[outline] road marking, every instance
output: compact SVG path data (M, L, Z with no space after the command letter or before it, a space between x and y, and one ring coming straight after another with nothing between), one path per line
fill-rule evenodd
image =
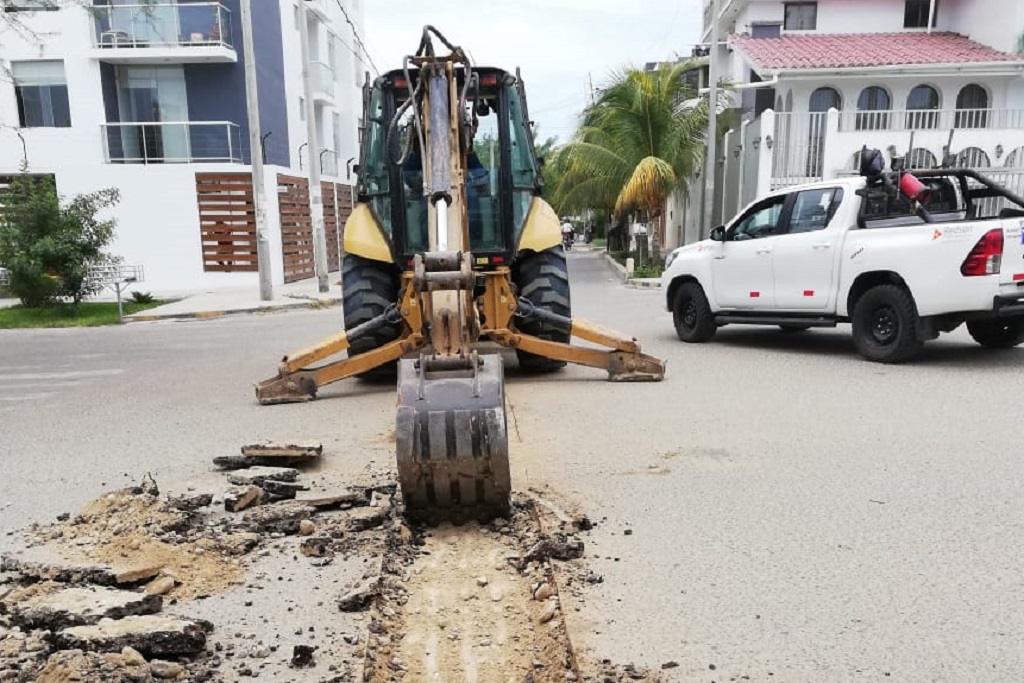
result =
M124 369L108 369L106 370L97 370L56 373L20 373L0 375L0 381L27 380L49 380L70 379L115 376L125 373Z
M43 392L42 393L28 394L24 394L17 396L0 396L0 402L11 402L35 400L42 400L50 398L56 395L54 392Z

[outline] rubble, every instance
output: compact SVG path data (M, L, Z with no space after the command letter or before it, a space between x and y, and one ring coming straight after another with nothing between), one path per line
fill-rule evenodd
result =
M241 446L241 452L243 456L252 457L277 458L299 458L306 459L319 457L323 451L323 443L303 443L287 444L260 443Z
M117 652L126 647L131 647L146 656L172 656L196 653L206 648L206 635L202 626L198 623L181 618L158 615L130 616L118 620L104 619L94 625L70 627L54 634L53 641L59 649L111 652Z
M346 491L341 493L327 496L305 496L297 495L296 501L306 505L310 505L320 510L343 509L369 505L370 501L370 496L368 492L364 491Z
M168 499L168 503L177 509L187 512L193 512L199 509L211 505L213 498L213 493L204 493L202 494L180 495Z
M284 482L295 482L299 475L298 469L283 467L255 466L244 470L231 472L227 476L228 481L232 484L239 486L250 485L260 486L265 482L269 480Z
M294 534L298 533L301 521L312 516L317 511L314 507L293 501L288 501L261 506L251 509L245 513L243 519L245 527L251 531L259 533L279 532L286 534Z
M228 490L224 495L224 507L226 511L233 512L239 512L258 503L262 495L262 491L258 486L252 485L240 486Z
M381 582L381 577L375 576L364 580L341 596L338 603L340 609L344 612L349 612L362 611L368 608L373 599L379 594Z
M126 616L155 614L161 610L163 599L159 596L95 586L73 587L62 587L58 584L49 583L36 585L22 591L14 591L5 602L0 602L0 611L9 614L11 622L23 628L37 628L54 630L67 626L92 625L105 618L121 618Z

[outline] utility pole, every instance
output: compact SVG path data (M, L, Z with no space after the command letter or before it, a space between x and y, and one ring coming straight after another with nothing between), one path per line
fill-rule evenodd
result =
M707 143L707 150L705 162L705 179L701 223L701 238L706 237L712 229L715 179L716 174L717 136L718 72L719 33L718 29L719 9L719 0L711 0L711 29L709 59L709 97Z
M260 295L261 301L269 301L273 299L273 289L270 258L270 246L267 231L267 218L260 122L259 117L252 23L251 0L241 0L240 13L242 23L246 101L255 214L257 245L257 255Z
M308 179L313 237L314 257L314 268L320 294L328 292L327 255L320 169L319 145L317 138L315 104L313 100L313 86L311 80L311 66L308 30L308 13L305 0L299 3L300 10L300 41L302 65L302 74L307 134Z

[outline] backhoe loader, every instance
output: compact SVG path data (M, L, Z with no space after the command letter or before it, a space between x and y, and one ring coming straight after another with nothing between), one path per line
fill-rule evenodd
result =
M603 368L611 381L657 381L664 378L664 362L643 353L635 340L571 316L570 287L558 216L541 197L539 161L534 149L522 78L517 74L472 64L468 54L427 25L416 53L403 59L404 66L365 83L356 205L345 225L342 282L345 331L283 358L276 376L256 385L257 398L263 404L312 400L320 387L338 380L397 365L398 396L396 442L399 480L407 514L492 517L508 514L511 489L501 346L515 350L521 369L548 372L569 362ZM485 131L492 142L487 166L482 163L475 144ZM435 37L448 49L447 55L434 53ZM347 358L317 365L346 349ZM569 344L573 336L590 343L587 348Z

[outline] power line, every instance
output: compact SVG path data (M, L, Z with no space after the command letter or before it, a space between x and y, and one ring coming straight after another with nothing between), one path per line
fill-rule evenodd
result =
M342 3L342 0L335 0L338 7L344 16L346 21L352 29L354 37L356 43L369 60L369 64L377 76L381 73L374 63L372 58L369 53L364 42L361 38L355 25L352 21Z

